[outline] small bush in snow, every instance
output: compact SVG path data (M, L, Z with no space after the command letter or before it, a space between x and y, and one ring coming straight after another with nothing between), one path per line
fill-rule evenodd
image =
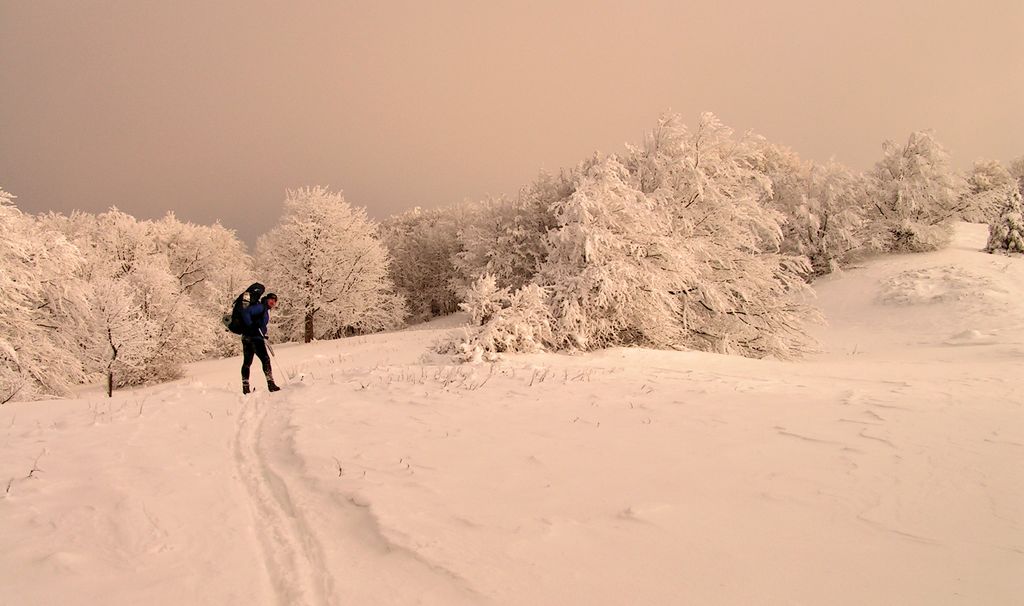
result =
M457 345L458 357L464 361L493 360L494 354L506 352L534 353L542 351L552 344L553 332L552 325L553 321L545 290L536 284L528 284L511 295L508 306L495 311L487 323Z
M475 281L466 292L464 301L458 305L464 311L470 314L473 324L479 326L489 321L497 311L501 310L509 299L508 288L498 288L496 277L492 274L487 274Z
M952 235L952 223L942 223L934 225L918 222L908 219L903 219L889 225L884 245L887 252L902 253L912 253L934 251L949 243Z

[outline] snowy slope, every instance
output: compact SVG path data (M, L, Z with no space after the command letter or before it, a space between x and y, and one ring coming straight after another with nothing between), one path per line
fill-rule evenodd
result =
M111 401L92 388L75 400L7 404L0 412L0 604L793 604L1012 604L1024 597L1024 399L1019 390L1024 351L1024 259L981 254L985 227L963 224L952 247L933 254L884 257L815 284L828 325L818 329L822 352L801 362L760 361L699 353L617 349L584 356L518 355L495 365L456 366L428 353L429 343L458 327L454 317L399 332L315 344L277 346L276 373L288 379L284 392L240 396L237 358L196 364L182 382L117 393Z

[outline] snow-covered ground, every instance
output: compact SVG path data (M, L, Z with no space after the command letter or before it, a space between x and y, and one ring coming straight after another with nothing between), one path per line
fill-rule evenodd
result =
M818 329L822 352L799 362L760 361L700 353L618 349L593 354L512 356L494 365L455 365L428 353L430 343L458 327L456 317L398 332L316 344L276 346L276 373L288 384L281 393L239 394L238 358L194 364L183 381L103 397L97 387L72 400L8 404L0 407L0 605L27 604L1021 604L1024 593L1024 259L984 254L985 227L963 224L952 247L933 254L884 257L814 284L828 325Z

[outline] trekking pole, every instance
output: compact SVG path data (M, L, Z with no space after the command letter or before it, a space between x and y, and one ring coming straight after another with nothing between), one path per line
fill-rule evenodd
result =
M264 334L264 342L269 353L271 357L276 357L273 349L266 334ZM282 384L289 384L287 377L287 371L281 378L283 379Z

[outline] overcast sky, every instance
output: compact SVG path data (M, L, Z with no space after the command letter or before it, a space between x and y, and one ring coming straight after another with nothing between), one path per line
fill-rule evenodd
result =
M219 219L250 243L278 220L285 189L316 183L343 190L347 199L379 219L414 206L431 207L515 191L543 170L571 166L594 151L615 152L640 139L664 110L679 112L690 125L707 109L737 130L752 129L812 160L836 159L856 169L866 169L880 156L883 139L904 139L910 131L931 127L962 169L980 157L1007 161L1024 153L1024 0L910 0L706 2L544 1L277 2L210 0L120 1L0 0L0 184L24 211L101 211L113 205L140 218L156 218L173 209L181 219L207 224Z

